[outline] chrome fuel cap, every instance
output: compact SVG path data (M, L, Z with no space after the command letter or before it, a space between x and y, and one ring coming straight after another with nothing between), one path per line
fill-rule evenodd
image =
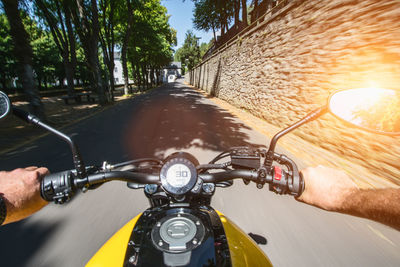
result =
M175 217L177 218L172 218L163 223L160 229L160 233L161 239L165 242L169 244L169 251L181 251L186 249L186 243L190 242L195 236L197 231L195 223L189 219L184 217Z
M190 214L180 213L178 214L174 214L162 219L155 224L152 230L152 240L155 247L163 251L174 252L183 252L191 250L200 245L204 237L204 226L198 218Z

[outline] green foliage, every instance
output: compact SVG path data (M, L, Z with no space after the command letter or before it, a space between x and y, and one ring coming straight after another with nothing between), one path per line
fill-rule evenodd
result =
M219 27L218 26L220 21L219 15L217 12L216 1L212 0L201 0L197 1L194 1L195 7L193 17L193 24L195 29L199 30L203 30L207 32L212 29L215 33L215 29Z
M5 91L12 86L12 80L17 76L16 69L16 60L14 57L12 52L13 48L12 37L11 39L9 25L5 14L0 14L0 63L1 61L0 68L0 84L3 90Z
M233 1L229 0L192 0L195 5L193 12L193 22L194 28L198 30L202 30L207 32L212 30L214 35L214 39L216 39L216 30L220 29L221 35L224 35L228 30L233 20L236 27L236 29L240 29L237 27L248 26L248 17L247 0L237 0ZM241 10L242 18L240 22L240 12Z
M141 0L134 12L132 37L129 47L128 54L129 60L133 69L133 77L138 83L147 82L145 75L148 75L148 71L154 71L155 69L159 69L167 65L172 61L173 55L173 51L171 47L176 45L177 41L176 36L176 31L170 27L166 8L160 4L160 0Z
M210 47L211 44L212 46L212 42L208 43L210 44L205 43L201 43L200 48L200 57L202 58Z
M213 30L215 39L215 33L216 29L220 29L223 34L227 29L228 31L228 26L232 20L235 13L235 5L235 1L223 0L191 0L195 3L195 8L193 12L193 20L194 28L198 30L202 30L206 31Z
M29 35L30 43L33 53L33 67L35 71L36 80L38 81L39 87L46 81L50 83L55 81L55 77L60 77L60 72L62 72L61 60L55 43L51 36L50 32L40 27L38 23L29 17L27 13L22 12L21 15L24 26ZM0 64L0 80L2 88L10 93L16 92L9 89L14 86L13 81L17 76L17 66L16 59L13 53L13 43L10 35L8 22L5 14L0 14L0 60L3 64Z
M202 44L202 49L199 45L198 42L199 38L195 36L193 32L189 30L186 34L185 39L183 46L176 51L175 56L175 60L179 61L190 70L194 68L200 61L202 56L202 52L205 53L207 44L206 46Z
M20 5L24 10L22 16L25 28L28 33L33 52L33 64L35 76L40 86L51 84L66 77L65 70L65 61L73 65L74 77L87 82L93 80L93 67L88 64L88 55L94 56L90 52L90 34L96 25L96 17L98 16L99 35L93 36L98 38L98 47L103 48L98 51L98 56L105 61L100 63L105 74L106 64L108 68L108 72L112 71L111 64L114 47L118 51L122 46L123 40L130 25L132 32L129 44L128 55L132 76L141 82L146 82L144 76L151 71L155 72L171 62L173 57L173 51L171 47L177 45L176 31L170 27L166 8L161 5L160 0L97 0L97 10L92 8L92 1L80 0L43 0L32 5ZM10 35L7 17L0 13L0 69L0 86L10 88L16 76L16 60L13 54L13 43ZM132 6L133 18L131 24L127 24L129 15L127 7L128 1ZM76 55L70 52L76 50ZM80 4L82 10L77 9ZM73 24L67 22L72 20ZM92 28L87 26L92 24Z
M26 16L23 20L26 29L29 34L30 38L30 42L33 52L33 66L40 89L43 82L46 88L48 82L54 82L56 77L64 77L62 64L58 49L52 37L50 32L43 29L33 20L30 17Z

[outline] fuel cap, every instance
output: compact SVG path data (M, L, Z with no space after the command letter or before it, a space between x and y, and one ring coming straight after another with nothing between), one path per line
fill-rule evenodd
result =
M178 213L163 218L154 225L151 235L154 246L162 251L179 253L191 250L200 245L203 240L205 231L204 226L200 219L193 215L184 213Z

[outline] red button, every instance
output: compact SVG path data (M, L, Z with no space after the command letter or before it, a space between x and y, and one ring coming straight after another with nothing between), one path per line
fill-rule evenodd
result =
M281 180L282 174L282 169L280 167L276 166L274 166L274 172L275 174L274 179L277 180Z

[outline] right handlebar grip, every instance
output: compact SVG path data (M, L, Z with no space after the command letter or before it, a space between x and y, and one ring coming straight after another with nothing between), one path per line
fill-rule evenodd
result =
M75 192L73 182L74 174L70 171L62 171L64 172L55 173L45 176L41 182L41 196L44 200L49 201L53 201L57 204L62 204L70 200L72 196L73 196Z

